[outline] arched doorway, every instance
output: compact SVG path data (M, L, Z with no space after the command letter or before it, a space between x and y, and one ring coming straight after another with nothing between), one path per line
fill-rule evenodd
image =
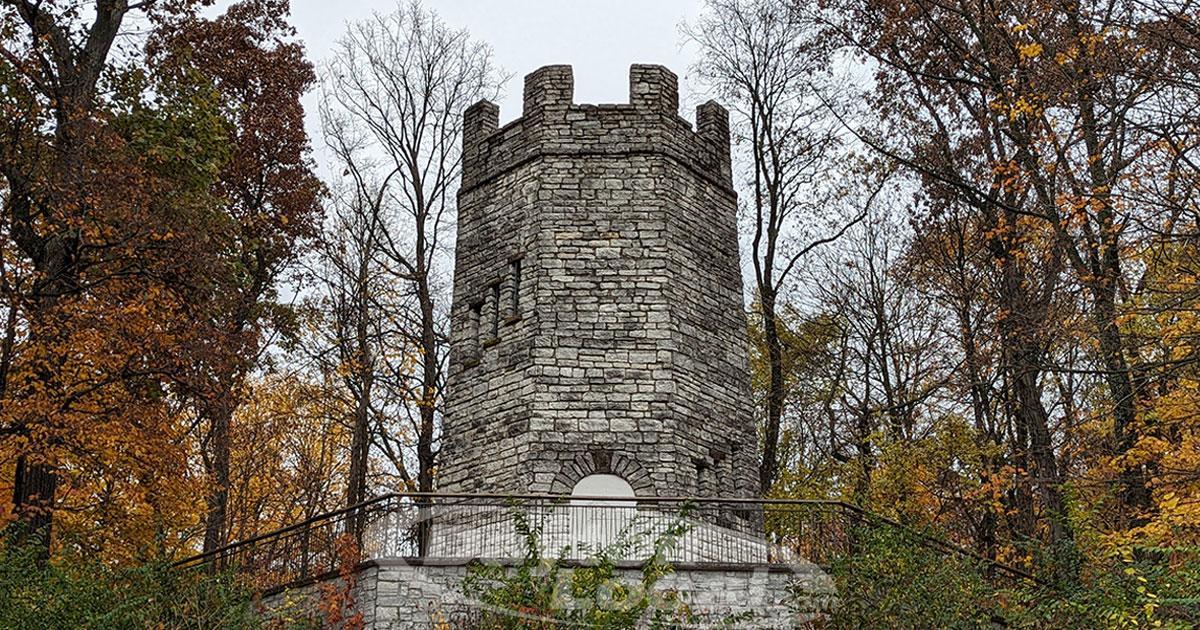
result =
M632 486L620 476L604 473L586 475L575 484L571 491L570 512L571 547L574 557L581 558L593 555L598 551L621 540L636 514L636 507L633 501L605 500L610 497L629 499L635 496Z
M631 498L635 496L632 486L619 475L600 473L585 476L576 483L571 492L571 497L618 497ZM605 505L605 501L589 501L584 499L578 500L573 499L571 504L586 505L596 503Z

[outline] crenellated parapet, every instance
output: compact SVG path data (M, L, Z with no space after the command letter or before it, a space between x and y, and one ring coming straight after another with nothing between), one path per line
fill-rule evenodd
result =
M547 157L593 155L625 156L655 154L670 157L701 177L722 188L732 191L730 168L728 112L712 100L696 108L696 128L680 116L677 75L658 65L633 65L630 70L629 102L624 104L581 105L573 102L574 84L572 70L567 64L542 67L525 77L522 117L499 129L499 109L491 102L481 101L464 112L463 165L462 190L466 192L531 160Z

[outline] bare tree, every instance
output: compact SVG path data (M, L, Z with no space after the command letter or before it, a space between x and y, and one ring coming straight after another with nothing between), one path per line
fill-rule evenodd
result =
M853 493L859 502L866 503L879 440L895 444L908 444L918 439L927 430L928 419L939 415L933 409L936 397L945 386L951 366L939 344L941 331L936 324L942 314L928 296L915 291L901 264L909 236L892 212L871 212L868 221L848 231L839 247L826 249L804 275L812 285L816 312L825 313L840 331L841 347L837 363L844 366L838 387L837 414L846 426L830 430L831 455L838 460L855 462Z
M694 25L684 25L684 37L700 47L700 60L693 69L702 81L714 88L732 109L735 139L749 151L749 203L756 302L770 371L763 434L763 454L760 471L761 492L768 492L777 475L780 427L786 399L786 384L779 320L780 297L806 253L841 236L849 226L864 219L865 211L849 219L835 209L836 188L832 179L841 146L836 124L826 115L822 100L814 97L814 86L831 82L830 51L814 19L786 3L773 0L707 0L705 12Z
M332 408L336 414L349 411L350 417L344 419L351 433L349 466L345 500L347 505L354 505L366 499L367 471L372 429L387 414L395 411L397 398L393 375L408 373L409 363L402 355L404 342L389 334L389 318L397 306L393 290L403 282L387 272L376 260L384 229L378 207L379 197L367 198L364 191L381 189L380 183L362 186L345 186L336 192L331 204L321 248L310 270L318 288L310 299L312 328L308 348L322 379L332 384L331 391L342 404ZM395 467L402 484L409 488L413 481L402 458L398 458ZM349 139L326 129L334 153L348 150L347 146L337 143Z
M447 344L445 325L449 233L461 163L461 111L478 100L497 96L501 79L489 46L472 39L467 31L452 29L415 0L390 13L350 25L324 74L321 111L326 141L337 163L342 191L326 236L327 296L334 301L335 335L330 341L344 369L354 374L344 380L348 392L356 399L349 504L364 499L369 440L379 448L408 490L433 491Z

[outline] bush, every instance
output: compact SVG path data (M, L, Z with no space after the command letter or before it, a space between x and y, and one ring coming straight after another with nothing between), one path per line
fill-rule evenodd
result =
M655 587L660 578L673 572L665 554L687 529L683 516L654 539L652 556L642 563L640 580L621 579L617 570L617 561L627 557L648 534L644 532L623 532L618 542L609 547L595 550L587 561L569 569L565 569L567 549L560 550L556 557L545 558L542 550L540 525L531 522L522 511L513 510L514 527L524 543L524 557L520 563L511 567L495 564L479 564L471 566L463 584L463 592L485 605L479 618L473 625L480 628L492 629L560 627L564 625L592 628L619 629L645 627L674 627L674 622L688 618L688 611L673 592L656 592Z
M1079 581L1055 587L1040 586L1029 582L1011 583L989 579L982 561L941 553L918 544L911 535L901 531L871 530L861 532L858 552L834 564L833 570L837 591L836 602L816 625L830 629L876 627L907 628L991 628L995 627L1072 629L1119 628L1200 628L1200 554L1191 549L1146 549L1116 554L1112 558L1083 567Z
M1193 548L1138 548L1129 547L1118 550L1108 557L1085 566L1080 581L1066 586L1054 597L1030 598L1030 604L1013 615L1013 625L1024 627L1093 628L1149 628L1188 629L1200 627L1200 550Z
M9 546L0 550L0 627L17 629L134 628L208 629L213 628L248 629L263 626L253 606L253 593L228 575L211 576L195 571L177 571L166 562L155 562L132 568L112 568L96 562L61 560L49 564L37 562L37 553L29 547Z
M867 529L861 532L858 552L835 563L832 570L837 590L836 603L819 626L830 628L985 628L990 626L997 613L998 603L980 568L968 559L947 556L917 544L910 535L897 531Z

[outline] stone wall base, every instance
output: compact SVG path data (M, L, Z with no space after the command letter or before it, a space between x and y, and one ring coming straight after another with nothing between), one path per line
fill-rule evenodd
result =
M674 572L657 580L649 597L656 607L674 616L681 627L800 628L814 620L833 598L833 580L814 564L799 564L790 567L719 564L689 564L676 567ZM463 592L462 584L468 573L467 563L450 561L422 562L398 559L380 559L363 564L353 579L354 610L361 613L366 627L392 629L469 628L491 609ZM330 592L345 593L342 579L334 577L263 597L263 608L288 616L312 616L322 595L328 600ZM641 568L631 564L618 566L616 581L626 586L641 585ZM559 572L557 595L563 606L574 606L570 593L570 567ZM601 601L600 606L619 605Z

